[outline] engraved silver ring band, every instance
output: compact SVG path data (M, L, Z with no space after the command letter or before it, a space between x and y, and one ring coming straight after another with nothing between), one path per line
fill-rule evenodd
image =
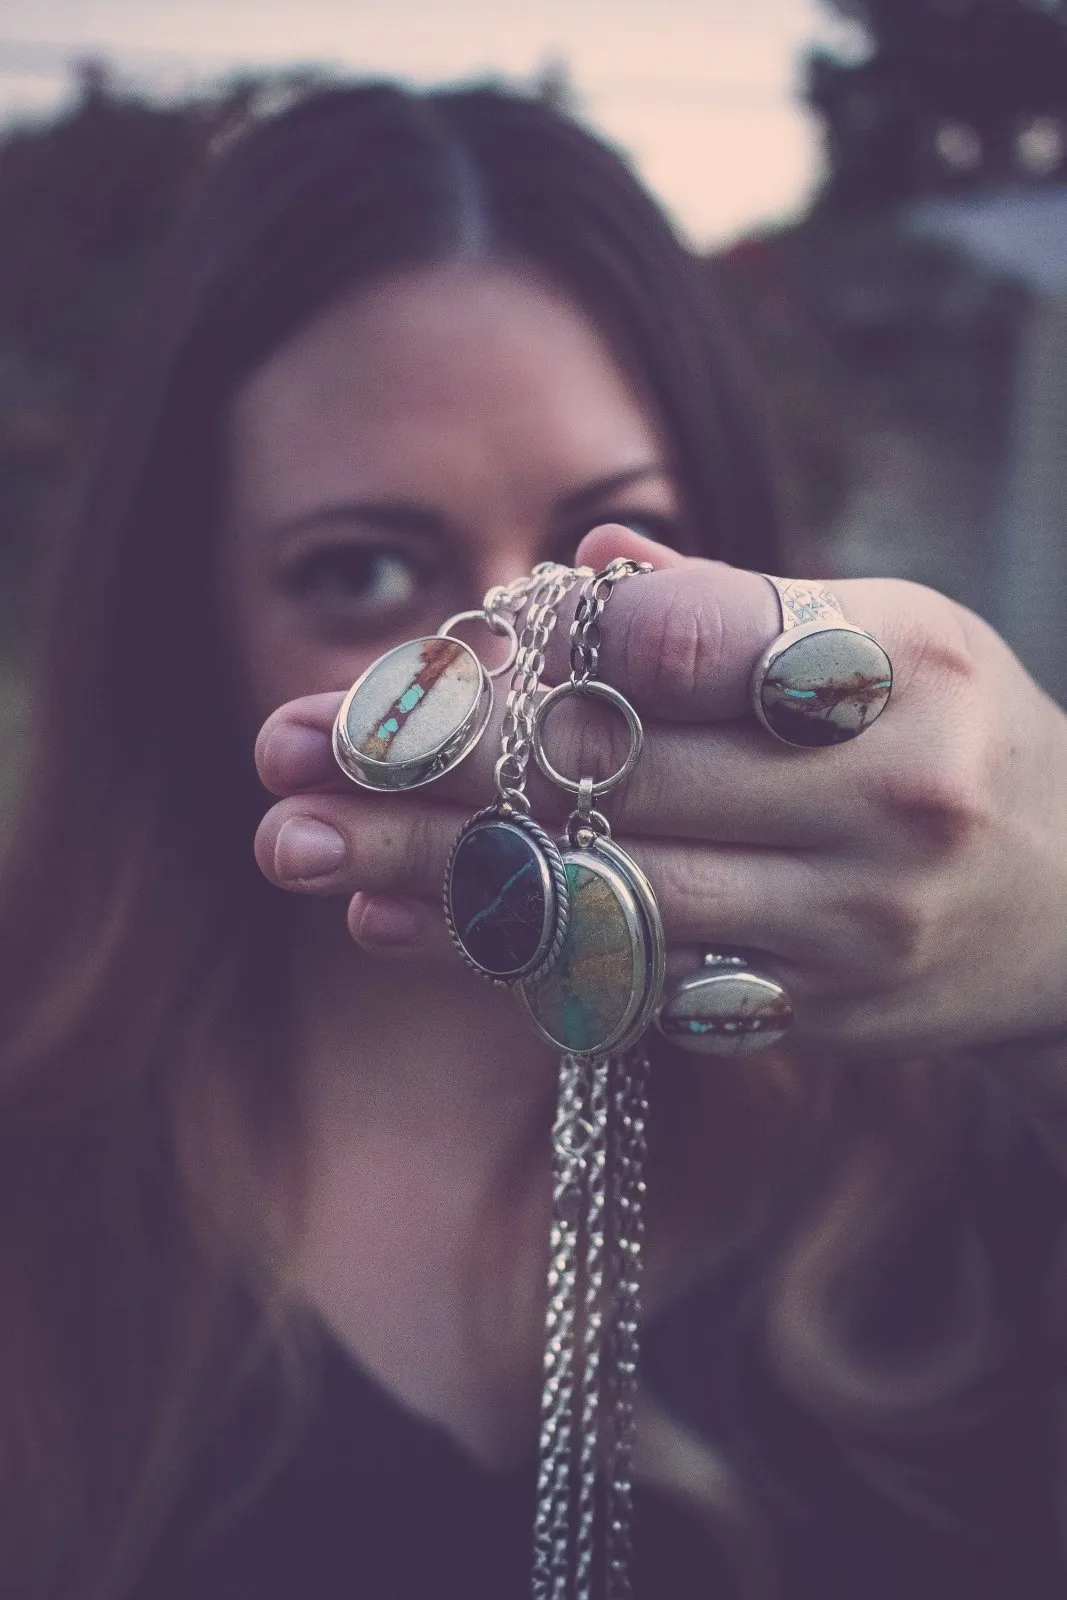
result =
M889 704L894 674L888 653L869 632L848 623L834 594L823 584L762 574L774 589L780 606L782 630L758 659L750 679L750 699L761 726L782 742L798 748L820 748L851 741L869 729Z

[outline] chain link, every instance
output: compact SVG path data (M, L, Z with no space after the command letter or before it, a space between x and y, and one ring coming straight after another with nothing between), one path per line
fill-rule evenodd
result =
M632 1589L632 1487L635 1405L638 1367L644 1232L648 1058L641 1046L619 1061L614 1084L608 1164L612 1179L612 1201L616 1232L614 1244L616 1267L615 1304L608 1364L612 1426L606 1466L606 1587L611 1600L630 1600Z
M532 1590L533 1600L592 1600L595 1584L609 1600L631 1600L632 1467L643 1245L648 1063L640 1047L622 1056L563 1056L560 1061L553 1149L553 1193ZM524 791L526 770L533 748L534 716L548 645L562 599L577 580L585 579L570 633L571 683L579 686L596 679L602 642L600 620L617 581L652 568L620 558L599 571L548 568L530 594L504 715L501 754L494 772L501 804L529 810ZM585 778L571 823L583 834L609 833L606 819L592 809L593 783Z
M551 1230L536 1514L534 1532L533 1600L570 1600L567 1589L570 1537L571 1476L575 1388L575 1325L577 1312L578 1245L584 1187L584 1165L588 1132L584 1117L584 1064L577 1057L566 1055L561 1058L553 1143L553 1217Z
M597 1534L597 1489L600 1464L601 1360L603 1346L607 1242L605 1232L607 1194L609 1081L612 1058L596 1057L588 1071L590 1141L585 1174L585 1282L583 1342L580 1366L582 1398L575 1570L576 1593L588 1592L591 1586Z
M494 768L494 778L501 806L528 813L530 808L525 795L525 776L533 746L533 719L539 689L546 665L546 651L558 618L558 607L576 582L592 576L591 568L574 569L551 563L542 563L530 576L537 579L528 595L528 605L504 712L501 730L501 751Z
M623 558L616 558L603 569L588 579L579 598L570 632L571 683L578 685L598 676L599 654L602 645L601 619L616 583L625 577L654 571L650 563L641 563Z
M562 1057L553 1141L553 1203L537 1509L534 1532L533 1600L591 1600L598 1573L607 1600L631 1600L632 1465L642 1265L647 1059L640 1049L621 1057Z

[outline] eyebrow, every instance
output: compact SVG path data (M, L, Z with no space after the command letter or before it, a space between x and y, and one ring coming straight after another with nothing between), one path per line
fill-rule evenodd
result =
M399 501L342 501L295 514L274 523L269 531L279 541L311 529L328 528L334 524L342 527L353 522L359 522L385 530L437 540L447 531L447 520L438 513L418 504Z
M557 503L557 510L566 513L576 513L648 478L655 477L670 480L671 474L664 463L653 461L603 477L560 499Z
M438 512L416 503L395 500L371 501L344 501L298 513L275 523L270 530L274 538L282 540L310 529L340 526L356 521L384 530L438 541L450 531L450 521ZM668 468L661 462L649 462L599 478L564 496L555 505L556 514L573 515L649 478L671 479Z

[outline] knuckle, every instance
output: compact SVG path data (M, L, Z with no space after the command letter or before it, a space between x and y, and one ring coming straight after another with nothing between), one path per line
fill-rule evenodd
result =
M963 855L991 822L991 800L981 761L974 749L958 746L934 751L927 749L906 767L899 768L887 779L885 791L890 815L896 828L904 833L914 851L923 859Z
M720 609L714 605L699 605L689 598L675 594L665 603L635 608L629 619L623 646L628 680L668 713L692 713L693 703L713 680L714 672L722 658L723 621Z
M907 654L910 659L909 679L934 689L939 696L954 697L967 691L973 683L977 669L975 638L978 619L960 605L944 596L915 584L900 584L907 592L902 607L903 614L913 619Z
M384 868L390 874L387 887L416 888L432 876L438 859L440 843L434 817L429 807L417 805L395 822L391 818L387 825L379 872Z
M345 829L349 842L349 879L352 890L379 891L395 886L405 861L417 848L419 813L413 808L411 815L390 813L379 817L374 809L354 808L349 807Z
M935 886L924 880L920 884L869 887L852 897L842 910L850 947L863 953L864 966L868 968L874 963L885 976L892 973L897 977L917 978L931 966L943 937L942 897Z

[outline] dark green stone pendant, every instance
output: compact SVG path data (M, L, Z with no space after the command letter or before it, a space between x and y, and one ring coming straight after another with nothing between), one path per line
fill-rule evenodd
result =
M477 814L463 827L453 846L446 869L444 892L445 915L452 937L469 965L498 983L510 984L548 968L558 955L567 929L569 911L569 887L560 850L547 833L528 816L495 808Z
M644 1032L660 999L664 976L665 950L662 926L652 886L634 862L608 838L595 838L589 845L565 848L561 854L570 892L570 917L560 952L551 967L518 985L517 995L532 1023L545 1040L566 1054L597 1055L626 1049Z

